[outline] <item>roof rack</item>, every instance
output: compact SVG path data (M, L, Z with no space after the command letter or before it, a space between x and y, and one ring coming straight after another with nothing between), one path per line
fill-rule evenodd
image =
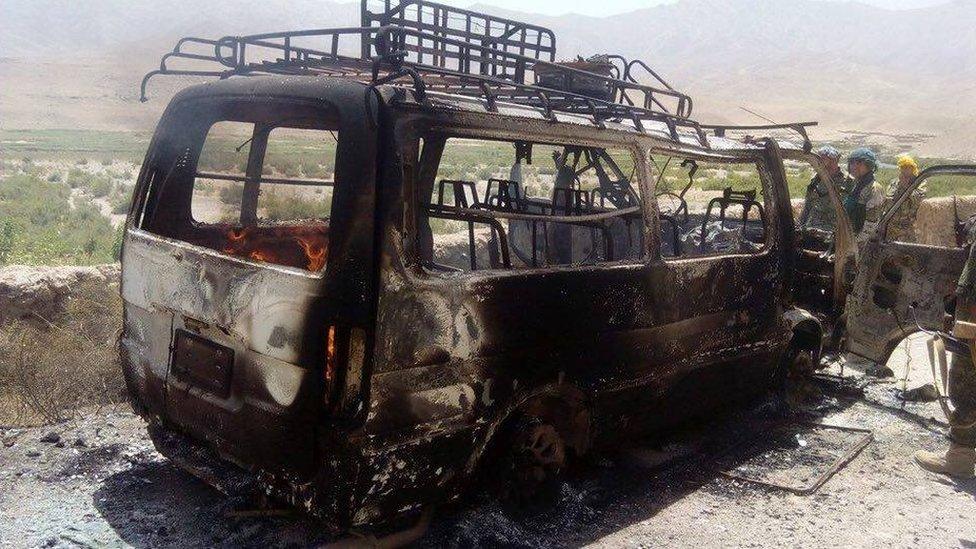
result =
M709 147L705 128L690 118L693 103L689 96L674 89L642 60L630 60L618 55L604 55L567 62L556 62L556 39L553 32L547 28L421 0L362 0L362 27L314 29L208 39L189 37L179 40L173 50L162 57L159 69L146 73L141 86L141 99L145 101L148 81L159 74L225 78L261 74L290 74L339 76L379 85L409 78L419 99L424 100L427 90L483 98L491 111L499 100L535 108L551 119L558 111L592 116L599 125L610 120L630 120L639 131L645 131L645 121L663 123L672 139L681 140L679 129L690 130L690 135L704 147ZM803 128L806 124L783 125L790 129L799 127L801 136L809 143ZM718 136L721 126L707 127Z

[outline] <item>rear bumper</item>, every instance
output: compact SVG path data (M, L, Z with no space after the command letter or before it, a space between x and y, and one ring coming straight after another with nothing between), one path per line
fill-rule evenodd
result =
M342 533L353 527L396 523L421 511L426 507L456 499L469 479L463 472L463 463L456 458L470 450L473 432L462 430L427 439L413 441L364 452L357 435L335 435L319 447L329 449L327 454L321 450L320 467L312 479L301 479L281 472L246 468L235 464L213 449L172 427L149 420L148 432L157 450L181 468L229 497L249 497L262 493L285 502L323 521L323 526L334 533Z
M203 481L228 497L249 496L259 492L256 476L222 459L214 452L194 442L187 437L174 431L165 429L151 422L148 427L149 436L157 450L180 468Z
M261 470L248 470L232 463L210 448L177 431L151 421L148 426L148 433L157 451L185 471L231 498L248 498L262 494L284 501L323 521L323 526L334 533L344 532L351 527L351 505L357 471L342 467L338 459L323 460L323 467L313 480L302 480L279 473ZM341 476L352 473L353 477Z

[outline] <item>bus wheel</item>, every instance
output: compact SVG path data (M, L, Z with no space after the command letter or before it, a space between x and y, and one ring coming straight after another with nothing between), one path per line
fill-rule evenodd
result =
M566 463L566 450L564 442L555 427L536 417L524 416L514 422L507 437L507 443L500 456L502 477L494 480L501 481L498 486L501 490L500 498L505 504L526 505L551 503L557 497Z

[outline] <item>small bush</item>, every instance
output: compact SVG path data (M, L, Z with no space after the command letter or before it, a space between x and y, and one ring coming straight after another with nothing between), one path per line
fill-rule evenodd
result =
M92 174L78 168L71 168L67 175L67 182L72 189L79 188L85 188L89 186L93 176Z
M75 410L84 406L118 403L124 401L124 387L119 370L118 354L114 344L121 316L121 302L117 292L105 285L97 286L93 283L77 288L68 302L64 313L56 318L45 318L39 315L31 319L15 321L0 328L0 424L31 424L60 422L71 418Z
M7 265L14 248L14 228L13 223L9 220L5 220L0 227L0 266Z
M112 256L114 261L120 261L121 258L125 232L125 223L119 225L116 229L112 247Z
M131 197L128 192L122 191L114 194L110 201L111 213L118 215L127 214L131 203Z
M94 198L101 198L109 195L113 188L113 184L111 180L104 176L94 176L89 179L86 189Z
M308 200L295 196L281 196L268 193L259 204L264 213L264 218L271 221L282 221L327 218L330 214L331 206L331 200Z
M244 189L242 185L232 185L230 186L226 186L221 189L219 193L219 197L222 203L233 206L240 206L243 200Z

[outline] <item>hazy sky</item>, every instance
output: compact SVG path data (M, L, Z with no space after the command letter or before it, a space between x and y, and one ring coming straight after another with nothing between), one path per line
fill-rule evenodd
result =
M594 16L604 16L627 12L659 4L672 3L678 0L592 0L585 2L568 0L437 0L445 3L461 7L467 7L478 2L507 9L551 15L559 15L567 13L576 13ZM857 0L863 3L885 8L898 9L931 6L945 3L950 0ZM850 1L848 0L828 0L832 1ZM791 0L778 0L786 2Z

